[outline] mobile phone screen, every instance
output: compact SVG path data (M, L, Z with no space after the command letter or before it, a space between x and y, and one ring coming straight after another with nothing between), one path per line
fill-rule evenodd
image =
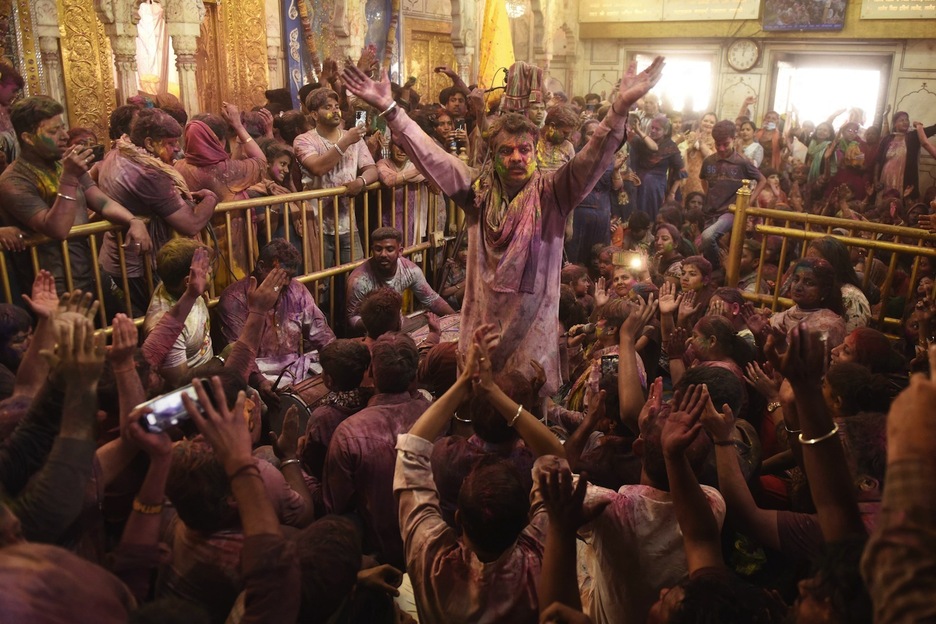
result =
M355 122L356 126L366 126L367 122L367 112L363 110L358 110L355 114Z

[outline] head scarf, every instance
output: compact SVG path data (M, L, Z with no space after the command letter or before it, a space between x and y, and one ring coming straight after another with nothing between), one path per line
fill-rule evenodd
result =
M188 123L185 128L185 161L196 167L208 167L226 161L229 157L220 141L206 123L196 120Z

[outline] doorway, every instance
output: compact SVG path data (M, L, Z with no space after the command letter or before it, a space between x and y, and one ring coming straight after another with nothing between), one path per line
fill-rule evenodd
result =
M811 121L815 124L831 119L837 131L847 119L850 109L860 109L862 115L861 126L867 127L875 123L883 109L892 57L881 55L848 55L784 54L776 62L773 88L772 109L789 118L789 114L795 111L799 122Z

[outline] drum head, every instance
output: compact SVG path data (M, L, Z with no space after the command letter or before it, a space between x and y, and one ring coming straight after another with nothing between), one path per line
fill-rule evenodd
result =
M270 410L269 417L269 423L271 428L277 435L281 434L284 420L286 414L291 407L296 406L298 414L299 435L303 435L306 430L307 424L311 414L311 410L301 396L291 390L287 390L279 393L280 401L280 406L278 410Z

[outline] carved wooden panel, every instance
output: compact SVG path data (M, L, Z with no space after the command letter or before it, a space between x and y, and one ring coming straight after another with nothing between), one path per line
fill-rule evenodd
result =
M220 112L222 99L222 93L227 93L227 76L224 47L219 45L219 6L215 3L205 2L206 16L200 26L200 35L197 41L196 58L196 81L199 98L199 112Z

